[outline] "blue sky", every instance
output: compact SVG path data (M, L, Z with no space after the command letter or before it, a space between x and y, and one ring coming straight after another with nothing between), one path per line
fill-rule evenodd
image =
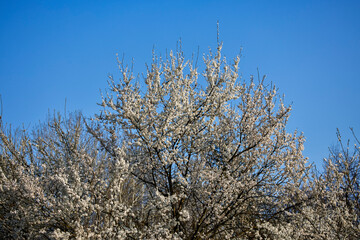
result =
M40 120L44 120L49 110L64 111L65 99L68 111L80 110L87 115L97 113L99 109L96 104L101 99L99 90L106 88L109 73L117 76L116 53L123 55L128 63L134 58L135 72L144 72L146 62L150 62L153 47L160 54L165 55L166 50L175 49L177 41L181 38L185 55L190 58L193 52L206 53L209 47L216 48L216 22L220 21L220 38L223 42L223 53L228 58L232 58L243 48L240 71L245 79L258 70L279 88L279 92L285 95L286 103L294 105L288 129L302 131L307 139L304 154L321 168L322 158L328 156L328 147L336 144L336 128L340 129L345 137L350 136L349 127L353 127L360 136L360 103L359 99L360 81L360 1L175 1L31 1L1 0L0 5L0 90L3 106L3 120L15 127L22 126L29 128Z

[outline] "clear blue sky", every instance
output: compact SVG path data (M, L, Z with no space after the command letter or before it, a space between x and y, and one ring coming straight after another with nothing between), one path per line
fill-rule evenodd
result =
M175 49L177 40L181 38L186 56L191 57L191 52L206 52L209 47L216 47L216 22L220 20L220 38L224 42L223 53L229 58L233 57L243 48L240 70L246 78L259 68L261 74L266 74L268 81L276 84L288 104L292 103L293 109L289 125L290 130L298 129L303 132L307 140L304 155L321 167L321 159L328 155L328 147L336 143L336 127L349 136L349 127L354 127L356 132L360 133L360 1L179 1L62 1L58 0L32 1L0 0L0 93L2 97L4 121L15 126L23 125L28 128L46 117L48 110L63 111L66 97L68 111L79 110L88 115L98 112L96 103L100 101L99 89L106 89L107 74L117 74L115 53L124 54L129 64L134 57L135 71L144 71L145 62L150 62L152 48L164 56L166 50Z

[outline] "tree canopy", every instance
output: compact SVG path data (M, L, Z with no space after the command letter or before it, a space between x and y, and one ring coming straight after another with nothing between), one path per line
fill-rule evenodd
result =
M90 119L85 119L79 112L64 118L59 114L50 117L47 122L35 128L31 134L26 131L11 132L0 120L0 234L9 239L353 239L359 238L359 194L358 181L359 149L357 145L352 156L342 145L340 151L332 153L326 161L325 172L321 175L316 173L302 153L305 139L301 133L287 131L286 126L291 110L279 95L275 86L264 78L242 79L239 75L239 56L229 63L221 54L222 45L218 44L215 54L211 52L203 58L204 71L200 72L192 62L186 60L182 51L172 52L164 59L155 56L142 81L136 78L130 69L119 60L120 80L110 77L109 86L101 101L102 111Z

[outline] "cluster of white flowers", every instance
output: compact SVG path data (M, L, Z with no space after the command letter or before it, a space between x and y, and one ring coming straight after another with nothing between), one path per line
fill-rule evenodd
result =
M244 81L239 77L238 56L231 65L221 56L221 44L215 54L204 57L205 69L201 75L195 66L185 60L182 53L171 53L165 61L154 56L154 60L145 76L144 86L136 82L131 72L119 61L121 76L119 82L110 77L108 93L102 99L103 112L87 122L78 113L65 119L57 115L31 133L23 132L15 135L0 123L0 235L7 239L356 239L360 237L360 210L358 173L360 169L359 147L352 156L344 147L340 154L334 154L327 160L326 171L322 176L312 175L312 168L302 154L304 137L296 132L288 133L285 128L292 107L285 105L277 93L275 86L265 84L265 79Z
M67 119L55 116L45 125L40 125L31 138L25 133L21 136L13 136L0 131L1 142L0 187L0 209L1 213L0 222L0 235L5 239L110 239L123 239L131 228L129 219L133 218L130 206L137 206L141 190L137 188L136 183L129 178L128 168L122 155L122 151L117 151L117 158L112 157L104 151L100 151L101 145L92 135L88 133L80 115L76 115Z

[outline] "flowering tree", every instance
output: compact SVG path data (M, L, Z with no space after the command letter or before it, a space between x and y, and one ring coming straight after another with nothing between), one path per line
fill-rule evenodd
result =
M121 77L117 82L110 76L109 91L102 101L103 111L97 118L99 124L111 135L118 131L124 138L123 145L129 167L134 180L144 186L143 205L135 214L139 221L137 225L140 233L137 237L144 239L234 239L261 237L276 238L278 233L274 229L285 213L291 211L303 201L301 187L306 185L307 168L306 161L302 155L304 138L296 133L288 133L285 128L291 108L284 105L274 86L265 84L264 79L255 81L252 77L249 82L240 80L238 72L239 56L229 65L221 55L221 44L215 54L204 57L205 69L203 73L198 73L197 68L185 60L181 51L175 54L171 53L165 61L154 56L153 61L147 72L143 86L135 80L132 73L119 61ZM114 145L106 145L110 139L93 132L94 136L105 145L111 154Z
M0 129L0 235L10 239L223 239L301 239L314 233L314 228L306 227L300 220L311 215L304 214L304 209L316 210L309 202L315 195L307 180L309 167L302 154L304 138L301 134L287 132L285 128L292 108L285 105L272 84L266 84L264 79L244 81L239 76L239 56L230 65L221 55L222 46L218 45L216 52L204 57L205 69L201 74L193 64L185 60L182 52L171 53L165 61L155 55L142 83L136 80L131 72L119 61L121 76L119 82L110 77L109 88L101 103L103 111L92 120L84 122L79 114L67 118L55 115L44 125L39 126L32 135L25 131L15 136L2 125ZM304 226L304 231L297 231L299 226Z
M55 116L49 120L47 124L40 125L32 135L25 132L13 136L11 130L7 135L3 125L0 134L0 236L5 239L112 239L117 238L123 240L132 227L132 220L131 207L139 206L138 197L141 191L137 186L128 176L128 165L124 162L123 153L120 145L113 149L115 158L101 149L101 144L88 133L80 115L76 114L67 119Z
M331 151L328 159L325 159L325 172L324 179L327 190L326 198L324 201L330 213L329 216L331 216L328 222L329 227L335 235L337 239L360 239L360 149L359 145L360 143L352 129L351 128L355 142L353 149L351 149L349 140L346 146L343 142L339 131L337 132L338 140L338 148Z
M295 236L295 239L360 239L360 200L359 195L360 191L359 187L360 161L359 141L353 133L355 144L352 150L349 140L346 145L343 142L339 131L337 132L338 140L338 145L330 150L330 156L324 159L324 172L319 176L313 176L311 185L307 193L307 198L295 212L287 214L291 221L288 225L282 223L277 227L288 236Z
M350 147L350 141L344 144L339 131L337 131L338 143L337 147L330 149L330 154L328 158L324 159L324 163L325 172L317 181L315 191L318 197L312 201L311 211L313 217L321 220L322 224L316 222L311 224L316 227L310 228L310 232L313 232L320 239L360 239L360 181L360 150L359 146L360 142L351 128L353 134L355 143L353 148Z

